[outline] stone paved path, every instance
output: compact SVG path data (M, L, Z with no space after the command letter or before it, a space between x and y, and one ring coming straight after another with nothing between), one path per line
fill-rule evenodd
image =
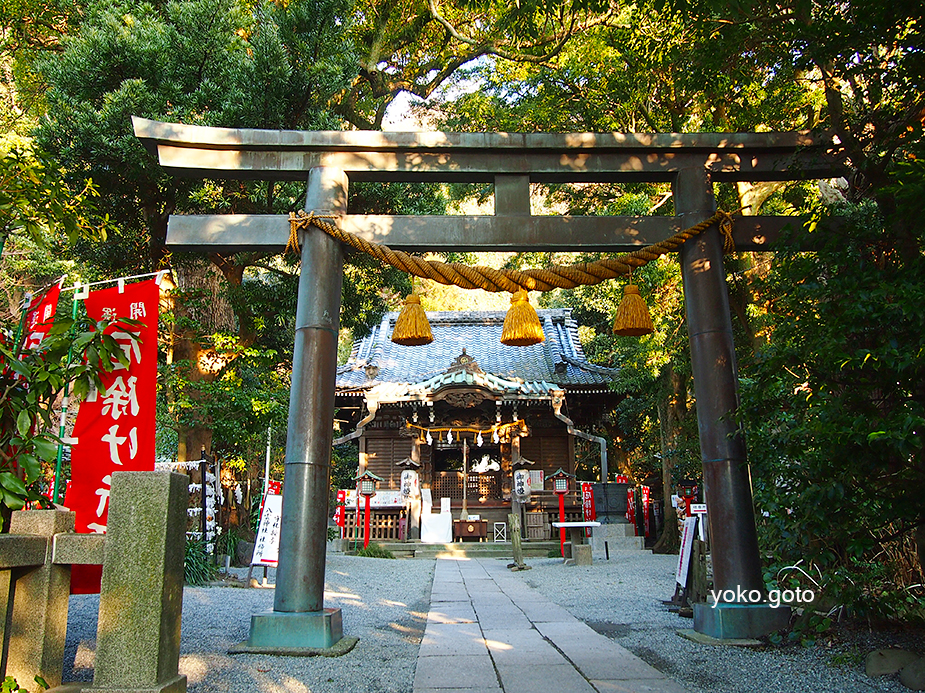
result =
M597 633L585 624L526 584L522 576L510 573L504 562L496 559L437 559L430 608L417 662L413 693L503 692L508 693L685 693L685 689L610 639Z

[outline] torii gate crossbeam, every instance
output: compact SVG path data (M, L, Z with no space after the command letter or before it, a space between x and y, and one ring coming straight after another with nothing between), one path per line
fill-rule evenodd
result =
M575 134L316 132L225 129L163 123L133 118L135 133L170 174L196 177L275 180L308 180L305 211L338 215L337 225L370 239L403 250L630 250L658 241L713 216L716 206L712 182L812 179L841 176L845 168L834 157L832 140L803 133ZM313 227L301 235L302 255L286 454L285 488L274 611L253 616L247 649L285 653L301 648L329 647L342 637L339 610L322 609L330 454L333 434L334 380L343 253L337 242ZM740 594L763 589L744 437L734 421L738 400L736 364L720 234L712 227L680 249L706 495L709 503L715 589ZM462 217L413 217L345 214L348 181L490 182L495 184L495 215ZM530 214L530 184L561 182L672 182L676 217L540 217ZM194 216L171 216L167 242L171 247L204 250L283 249L289 234L288 218L270 215ZM782 614L762 605L733 602L695 611L695 629L719 637L749 637L779 628ZM743 217L735 223L738 249L764 250L791 218Z

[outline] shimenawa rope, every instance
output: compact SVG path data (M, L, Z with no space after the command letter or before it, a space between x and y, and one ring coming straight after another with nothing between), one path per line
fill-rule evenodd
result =
M466 289L478 288L493 292L527 290L547 291L557 288L571 289L581 285L592 285L624 275L671 251L717 222L724 239L724 250L729 253L735 249L732 233L732 216L723 211L718 211L710 218L678 233L664 241L612 258L603 258L593 262L526 270L496 269L479 265L473 266L422 259L401 251L395 251L387 246L370 242L339 228L324 219L337 219L335 215L316 215L301 211L290 215L290 234L285 251L299 252L298 230L313 226L355 249L366 253L391 266L418 277L427 278L446 285L454 284Z

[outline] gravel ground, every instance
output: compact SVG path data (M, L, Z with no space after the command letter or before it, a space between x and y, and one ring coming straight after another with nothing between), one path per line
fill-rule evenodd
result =
M250 614L272 609L273 589L185 588L180 671L188 676L190 693L277 693L410 692L420 640L428 611L434 564L433 560L381 560L331 554L327 561L325 605L342 608L345 634L361 638L357 647L343 658L291 658L226 654L228 647L247 638ZM702 646L677 636L677 629L692 628L692 622L667 611L662 602L673 594L675 557L641 552L613 552L609 561L596 559L591 567L564 567L559 559L527 559L533 569L519 574L525 582L695 693L885 692L908 693L895 678L873 680L864 676L863 657L872 649L893 644L925 654L925 640L921 631L900 633L839 632L834 638L810 648L797 647L752 649ZM71 599L65 660L65 680L91 680L98 597L74 595Z
M411 691L417 655L429 607L434 561L389 560L329 555L326 564L325 607L341 607L345 634L360 638L354 650L340 658L312 657L275 657L260 655L227 655L227 648L248 638L250 615L273 608L274 590L221 587L188 587L184 589L180 673L187 675L189 693L351 693L358 692L405 693ZM70 599L64 680L91 681L99 596L80 595ZM262 571L254 570L255 577L262 578ZM233 571L246 576L246 569ZM270 584L276 576L270 569Z
M676 631L693 627L692 620L667 611L662 602L673 595L677 556L654 555L647 551L611 552L611 561L595 559L594 566L563 568L559 559L541 559L530 561L533 569L523 574L526 582L585 622L686 687L692 693L813 693L910 692L895 677L871 679L864 673L864 658L873 649L894 645L925 654L925 639L922 632L861 632L844 630L808 649L800 646L753 648L704 646L680 637Z

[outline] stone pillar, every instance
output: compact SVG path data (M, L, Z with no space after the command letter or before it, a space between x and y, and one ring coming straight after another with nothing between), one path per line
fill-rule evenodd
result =
M340 609L323 609L326 536L338 337L343 271L343 251L341 245L321 230L311 227L301 234L302 264L299 284L288 427L278 570L273 611L253 616L249 638L245 646L251 651L284 653L301 648L329 648L343 638ZM341 170L317 168L310 172L305 210L321 214L342 214L346 211L347 177Z
M723 239L715 224L682 246L680 256L691 353L692 371L697 401L698 425L712 548L715 589L764 593L744 435L735 420L738 403L737 369L728 296L723 261ZM722 638L751 637L777 629L783 608L771 614L762 606L731 604L742 609L695 609L695 630ZM675 211L682 219L682 228L688 228L712 216L716 210L712 184L705 169L682 169L674 186Z
M188 496L188 476L171 472L115 472L112 481L103 568L93 685L83 691L89 693L130 690L134 693L185 693L187 685L186 677L178 674Z
M38 674L53 688L61 683L66 632L70 583L70 566L52 564L53 535L74 531L74 513L59 511L33 510L13 512L10 529L10 535L37 535L44 538L46 545L44 564L33 567L13 568L10 573L10 588L12 603L7 605L5 631L9 639L8 649L5 655L6 675L13 676L24 687L32 689L34 676Z

